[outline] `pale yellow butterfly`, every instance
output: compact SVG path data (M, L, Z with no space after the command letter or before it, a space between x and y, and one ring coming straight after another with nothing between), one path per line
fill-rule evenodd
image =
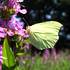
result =
M28 30L30 37L29 35L29 39L32 45L35 45L33 46L40 50L42 50L48 48L53 48L56 43L57 42L59 38L58 34L60 29L63 25L60 23L56 21L48 21L46 22L38 23L31 26L27 27L27 32Z

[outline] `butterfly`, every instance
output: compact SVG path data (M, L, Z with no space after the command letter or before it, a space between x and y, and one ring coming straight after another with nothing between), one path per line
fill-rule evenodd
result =
M58 41L59 37L58 32L59 34L60 29L63 25L60 23L56 21L48 21L46 22L38 23L31 26L29 26L28 25L27 30L29 34L29 39L31 44L38 49L41 50L48 48L53 48L57 41Z

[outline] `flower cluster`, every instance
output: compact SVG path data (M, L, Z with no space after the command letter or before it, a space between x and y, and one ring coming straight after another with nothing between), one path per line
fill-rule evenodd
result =
M23 2L23 0L6 0L6 5L5 3L4 5L5 2L1 2L0 0L0 39L3 38L5 38L7 36L12 36L16 35L20 36L24 38L28 38L29 36L27 32L23 27L24 27L24 22L21 21L21 18L17 18L17 13L19 13L19 12L23 14L26 14L27 12L27 10L25 9L21 9L20 2ZM2 45L0 45L0 65L2 62ZM1 68L1 64L0 66ZM1 14L2 14L2 15L1 16ZM1 70L1 69L0 68L0 70Z
M24 23L20 21L20 18L16 18L16 16L14 15L10 18L12 19L8 21L5 29L5 27L0 27L0 38L3 38L7 36L7 35L12 36L16 34L24 37L27 37L28 35L25 29L23 29Z
M13 8L15 12L16 13L21 12L19 13L26 14L27 12L27 10L26 9L22 9L22 11L19 3L19 2L23 2L23 0L8 0L8 6L9 8Z
M24 25L24 24L19 17L18 19L17 16L18 11L19 12L23 14L26 14L27 12L27 10L25 9L21 9L20 3L18 3L24 1L22 0L8 0L7 2L7 6L4 6L5 9L4 10L5 13L7 14L13 11L11 10L14 10L13 14L14 13L12 16L10 14L11 18L6 15L5 14L6 18L10 18L8 19L4 19L0 18L0 38L3 38L7 35L12 36L16 34L20 35L21 36L22 36L27 37L28 35L25 29L23 29ZM3 11L3 10L2 9L2 11ZM9 12L6 12L7 11ZM25 36L25 35L26 35L27 36Z

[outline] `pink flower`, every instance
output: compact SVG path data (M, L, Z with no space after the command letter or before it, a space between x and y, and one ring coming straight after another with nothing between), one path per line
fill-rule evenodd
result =
M25 0L17 0L17 2L23 2Z
M20 19L21 18L16 18L16 15L13 15L11 19L8 24L8 27L13 30L19 30L23 29L24 23L25 22L21 22Z
M30 37L29 36L28 32L25 30L24 31L24 36L22 37L26 38Z
M0 70L2 70L2 61L3 63L2 56L2 45L0 45Z
M30 49L30 47L31 47L29 43L25 43L25 47L26 49Z
M15 31L15 34L22 36L25 38L28 38L29 36L25 29L23 29Z
M22 30L17 30L16 33L21 36L24 36L24 29L20 29Z
M25 9L21 9L23 10L19 10L20 13L25 14L27 13L27 10Z
M19 13L26 14L27 12L27 10L25 9L21 9L21 7L19 3L16 3L13 7L15 11L15 13L21 12Z
M8 0L7 3L8 1L7 6L12 8L13 8L13 7L17 2L17 0Z
M16 14L17 13L20 11L21 7L19 3L17 3L13 5L13 10L14 8Z
M0 38L4 38L6 35L5 29L6 30L7 29L0 27Z
M23 29L24 25L24 23L20 21L20 18L16 18L16 15L13 15L11 19L8 24L9 29L15 32L15 34L25 37L25 38L29 37L29 36L25 29ZM7 32L9 36L14 35L14 33L12 32Z
M8 30L7 33L9 36L13 36L14 34L14 32L10 30Z
M19 12L23 14L26 14L27 12L27 10L26 9L22 9L21 11L21 7L19 3L19 2L23 2L23 0L8 0L8 7L10 7L14 9L16 14Z

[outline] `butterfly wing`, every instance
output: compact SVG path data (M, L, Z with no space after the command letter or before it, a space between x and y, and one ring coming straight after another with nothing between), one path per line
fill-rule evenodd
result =
M53 48L55 44L59 38L58 34L60 29L62 25L63 24L58 23L60 22L52 21L47 21L49 22L38 23L31 26L30 27L30 35L29 39L30 39L32 45L34 45L37 49L42 50L46 48Z

